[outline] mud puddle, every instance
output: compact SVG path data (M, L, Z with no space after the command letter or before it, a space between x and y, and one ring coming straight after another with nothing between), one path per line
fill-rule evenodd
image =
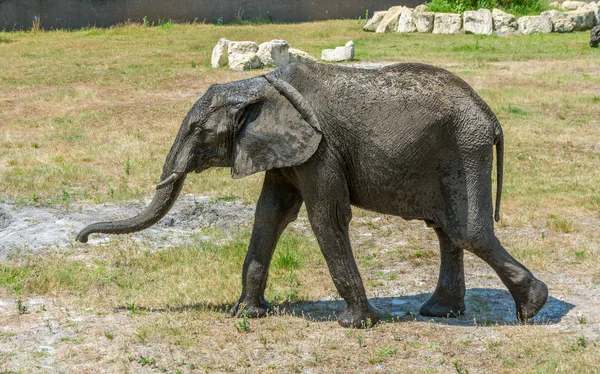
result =
M67 206L23 206L10 202L0 203L0 261L19 251L35 252L50 248L66 248L74 244L77 233L86 226L95 222L132 217L142 211L150 200L143 202L131 201L127 202L95 204L71 204ZM251 222L255 209L255 205L247 205L240 201L215 200L207 196L183 195L177 201L168 214L154 226L131 236L135 240L152 242L154 247L161 248L182 244L192 241L193 235L198 233L200 229L215 226L220 229L225 230L247 225ZM92 234L88 242L95 244L109 241L113 235Z

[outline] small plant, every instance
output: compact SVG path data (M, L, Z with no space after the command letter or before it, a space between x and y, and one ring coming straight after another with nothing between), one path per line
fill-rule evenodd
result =
M139 313L140 309L139 308L135 303L136 302L131 302L133 303L127 303L126 306L127 309L131 314L135 314Z
M245 332L243 333L249 332L250 329L248 315L248 311L245 309L243 309L242 314L242 319L234 324L236 328L239 333Z
M581 315L579 315L578 318L578 322L581 324L586 324L587 322L587 318Z
M37 193L34 192L32 195L32 201L37 202L39 198L38 197Z
M130 175L132 163L130 158L128 155L128 157L125 164L125 174L129 176Z
M41 31L41 20L39 16L34 16L33 18L32 25L30 31L31 32L33 33Z
M387 345L378 349L377 350L377 356L373 358L369 359L369 363L372 364L376 364L382 362L386 360L393 354L398 350L396 348L391 346L392 345Z
M17 301L17 310L19 314L24 314L28 313L28 306L24 304L21 297L19 297Z
M148 27L149 25L148 21L147 16L144 16L142 20L142 23L143 27Z
M458 360L453 360L452 363L455 369L456 373L461 374L468 374L469 372L467 369L462 366Z
M369 11L370 10L366 9L365 14L365 20L369 20Z
M115 336L114 333L108 330L105 330L104 332L104 336L109 340L113 340Z
M193 58L190 63L191 68L197 68L195 67L197 66L195 61Z
M160 24L159 27L164 30L169 30L173 28L174 23L172 19L167 20L169 21Z
M144 356L140 356L138 363L143 366L153 366L156 364L156 360L152 358Z

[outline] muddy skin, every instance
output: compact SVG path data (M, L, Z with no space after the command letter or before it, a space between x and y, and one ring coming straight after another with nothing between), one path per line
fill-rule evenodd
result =
M437 289L420 311L425 315L455 317L464 312L463 250L471 251L492 267L514 297L518 318L532 318L544 305L548 295L547 287L504 249L494 233L494 218L498 221L503 172L503 134L498 120L485 102L460 78L440 68L414 63L395 64L379 69L359 69L313 63L300 63L289 65L266 75L211 87L192 108L184 120L166 160L157 193L149 207L132 219L100 223L85 228L77 239L83 240L96 232L125 233L145 228L164 215L178 194L186 174L210 167L231 167L233 179L266 170L262 192L256 208L254 227L242 273L242 297L231 313L238 315L246 307L250 317L262 317L269 311L264 299L269 267L277 241L287 225L295 219L302 202L306 205L309 220L339 294L347 302L347 309L341 313L339 323L346 327L370 327L380 318L370 305L353 255L348 233L352 205L380 213L426 221L438 234L442 261ZM492 168L494 146L497 153L497 176L495 212L492 201Z

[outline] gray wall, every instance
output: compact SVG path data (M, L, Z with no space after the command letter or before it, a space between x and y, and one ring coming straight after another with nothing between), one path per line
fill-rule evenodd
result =
M424 0L280 0L166 0L0 0L0 29L10 30L21 29L29 29L37 16L40 20L42 28L49 29L65 28L70 29L88 26L106 27L131 20L140 22L145 15L149 22L172 19L176 21L194 21L211 23L221 19L224 23L234 22L238 13L248 20L254 17L271 18L277 22L300 22L316 20L364 17L367 8L371 16L375 10L385 10L394 5L407 5L413 7L424 2Z

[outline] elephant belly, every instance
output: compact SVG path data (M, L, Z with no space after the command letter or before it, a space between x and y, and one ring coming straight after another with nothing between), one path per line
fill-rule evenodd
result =
M381 213L399 216L405 219L424 219L438 221L443 211L439 181L433 176L424 171L403 172L386 170L379 172L374 168L367 174L350 182L349 190L351 204L361 208Z

